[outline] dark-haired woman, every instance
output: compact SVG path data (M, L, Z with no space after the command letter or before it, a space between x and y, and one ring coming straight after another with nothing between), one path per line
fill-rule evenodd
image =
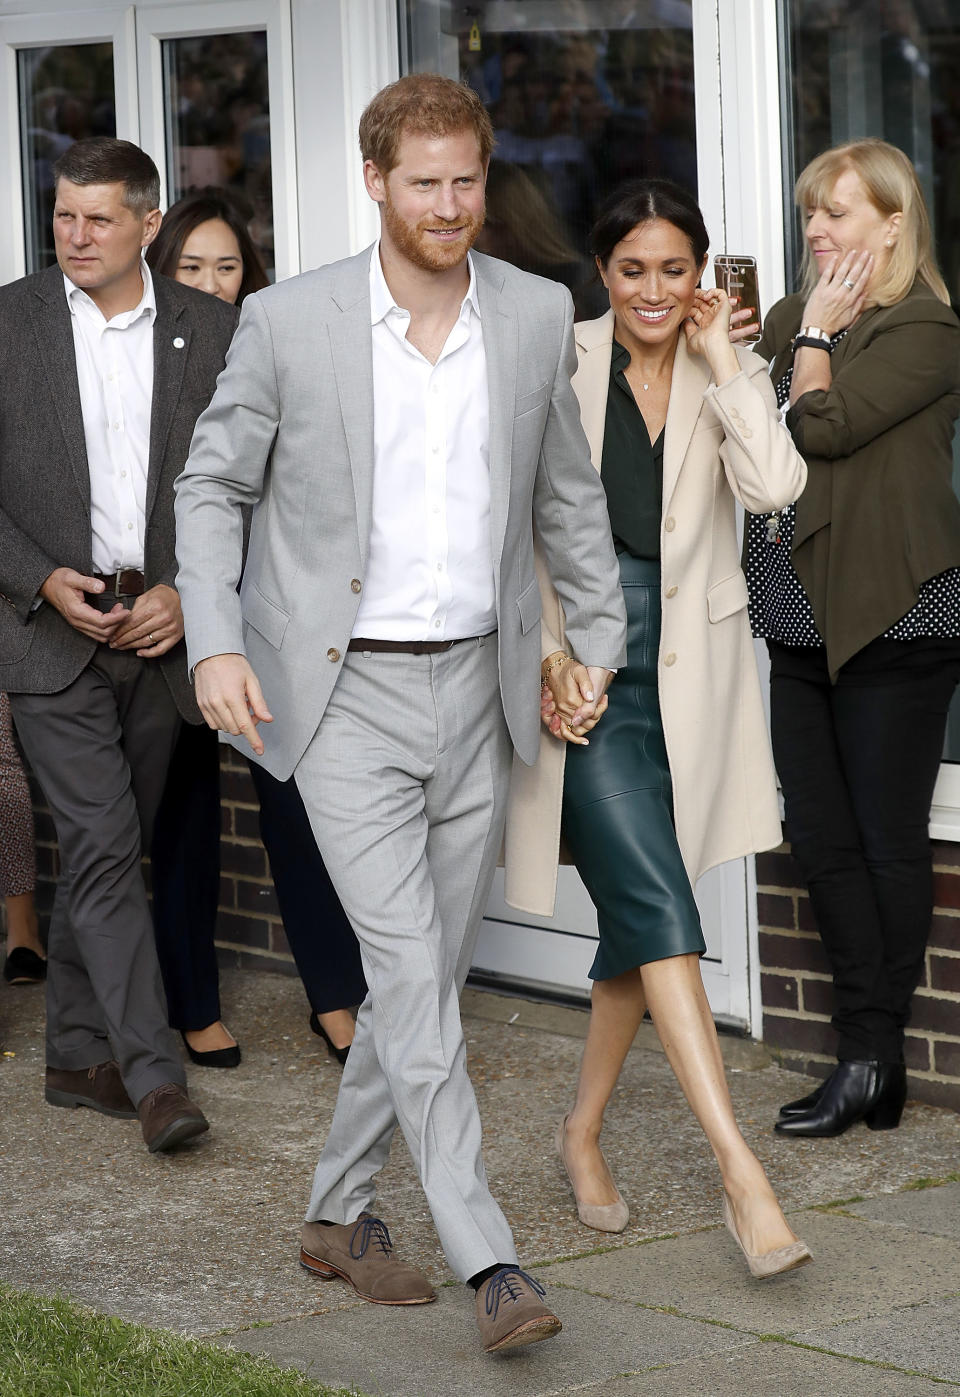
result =
M240 1049L220 1018L219 983L214 938L219 892L220 787L218 735L208 727L183 724L156 822L151 852L155 930L171 1025L181 1031L190 1056L197 1065L232 1067L240 1063ZM251 766L260 805L260 832L268 854L284 928L311 1006L311 1026L342 1065L353 1037L354 1022L348 1006L361 1002L367 992L356 940L321 860L295 781L279 782L258 766ZM209 187L184 197L170 208L147 255L152 270L235 304L269 281L239 205L223 191Z
M775 845L781 840L775 782L747 614L735 523L736 500L755 513L789 503L804 485L805 467L779 417L763 361L729 343L730 303L722 292L699 290L709 239L692 196L666 181L642 179L623 188L604 206L590 244L611 304L605 317L576 326L579 367L573 380L593 458L605 484L628 618L628 660L608 690L608 707L596 725L570 726L578 705L577 662L564 648L563 618L556 594L542 574L544 715L547 726L537 767L517 771L507 833L507 900L543 916L553 913L562 816L563 837L598 912L599 946L593 968L592 1014L575 1104L559 1126L557 1142L584 1224L606 1231L622 1231L629 1216L599 1147L604 1112L646 1007L721 1170L725 1219L756 1276L771 1275L809 1261L809 1250L790 1230L762 1168L737 1128L698 963L705 947L693 891L695 880L712 865Z
M897 1127L907 1093L903 1034L923 964L933 911L933 870L928 825L950 703L960 674L960 507L953 486L953 436L960 405L960 328L933 254L928 214L916 173L903 151L873 138L825 150L802 171L795 190L806 233L805 288L771 308L758 352L768 358L793 438L808 463L809 483L793 509L750 524L747 565L755 633L767 638L771 659L771 711L774 752L784 794L786 827L833 973L837 1066L816 1092L784 1106L775 1127L780 1135L835 1136L862 1120L873 1130Z

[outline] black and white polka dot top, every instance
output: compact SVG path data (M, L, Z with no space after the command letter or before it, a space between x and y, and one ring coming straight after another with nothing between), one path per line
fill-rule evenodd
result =
M746 573L749 595L749 615L753 634L787 645L814 647L824 645L816 625L811 604L794 569L791 558L797 507L792 503L779 512L748 516ZM960 568L951 568L926 581L919 590L917 603L883 635L885 639L908 640L924 637L960 638ZM793 370L791 365L776 386L777 404L781 410L789 400ZM831 338L830 353L847 333L843 330Z

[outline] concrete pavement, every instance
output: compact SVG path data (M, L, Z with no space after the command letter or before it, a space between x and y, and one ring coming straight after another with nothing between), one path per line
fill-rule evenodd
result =
M737 1116L816 1263L771 1282L754 1282L720 1222L716 1168L649 1028L644 1027L618 1088L605 1138L606 1154L633 1216L625 1234L609 1239L580 1227L552 1143L554 1123L570 1101L586 1019L583 1013L468 991L464 1001L465 1031L484 1124L488 1175L517 1235L521 1257L548 1289L565 1329L551 1342L494 1359L478 1353L471 1298L447 1270L402 1140L382 1175L379 1205L403 1254L425 1266L441 1288L437 1304L406 1310L367 1305L341 1283L320 1284L296 1265L298 1231L315 1159L332 1111L340 1071L307 1027L307 1007L298 981L234 971L224 974L224 1014L245 1050L237 1072L190 1069L191 1090L212 1120L211 1133L176 1155L151 1157L141 1145L138 1124L45 1107L42 1100L42 992L0 986L0 1278L26 1289L64 1293L101 1311L230 1343L374 1397L527 1397L604 1391L606 1397L773 1397L830 1392L839 1397L918 1397L960 1386L960 1181L960 1119L953 1113L911 1103L898 1132L872 1133L860 1126L833 1141L780 1140L769 1129L779 1103L808 1089L806 1080L779 1068L760 1045L723 1039Z

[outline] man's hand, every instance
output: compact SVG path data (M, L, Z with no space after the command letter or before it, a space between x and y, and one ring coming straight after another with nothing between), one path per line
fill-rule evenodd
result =
M256 755L263 755L264 745L256 730L259 722L272 722L272 717L266 705L257 677L245 656L235 652L207 657L197 664L194 671L196 697L202 713L209 727L238 735L243 734Z
M109 642L128 614L119 602L108 613L101 612L84 600L84 593L102 593L105 587L101 579L81 574L68 567L61 567L54 570L40 587L40 596L57 610L72 627L82 634L100 643Z
M111 648L128 651L133 649L140 658L156 658L170 650L182 638L184 631L182 613L179 595L175 589L164 584L157 584L138 597L130 610L126 611L110 642Z

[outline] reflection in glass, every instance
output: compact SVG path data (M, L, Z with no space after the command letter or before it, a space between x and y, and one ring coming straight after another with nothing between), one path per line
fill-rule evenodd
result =
M162 43L165 97L168 205L191 190L210 185L227 187L249 215L249 229L272 281L275 271L268 82L267 37L264 30L167 40Z
M490 0L461 4L438 0L406 0L405 70L436 70L466 81L480 94L491 115L498 140L488 188L488 224L477 247L570 286L581 318L606 309L606 298L592 280L593 269L585 255L587 235L599 203L626 177L659 175L671 178L697 193L691 0L606 0L589 6L576 0L542 0L536 5Z
M854 7L844 0L787 0L790 69L785 127L792 134L786 150L786 185L791 191L798 172L821 150L850 139L879 136L900 147L915 164L932 219L937 257L955 308L960 304L960 60L960 1L944 0L863 0ZM798 213L790 217L788 284L798 282L802 241ZM944 758L960 762L960 697L952 705ZM954 442L954 486L960 485L960 431Z
M96 135L116 136L112 44L103 43L25 48L18 51L18 81L21 134L26 261L27 273L44 269L55 261L52 228L54 201L53 162L78 139Z

